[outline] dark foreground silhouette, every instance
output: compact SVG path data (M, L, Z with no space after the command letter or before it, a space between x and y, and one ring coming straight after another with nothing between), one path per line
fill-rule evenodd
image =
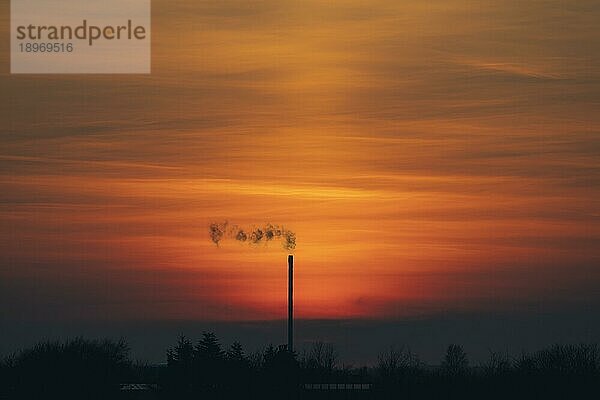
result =
M4 359L0 365L0 399L309 399L563 399L596 398L600 395L600 348L596 345L557 345L535 352L512 356L492 352L486 362L475 366L469 364L467 355L459 345L449 345L439 367L426 366L407 348L391 348L379 355L377 365L370 367L355 367L339 365L334 346L320 342L314 343L311 349L300 354L288 352L285 346L268 346L263 351L247 354L237 341L224 350L215 334L207 332L195 342L183 336L167 352L167 365L151 366L131 362L128 345L123 341L73 339L65 342L44 342Z

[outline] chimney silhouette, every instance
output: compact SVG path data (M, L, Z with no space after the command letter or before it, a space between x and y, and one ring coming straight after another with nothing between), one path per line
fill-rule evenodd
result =
M293 255L288 255L288 351L293 353L293 260L294 262Z

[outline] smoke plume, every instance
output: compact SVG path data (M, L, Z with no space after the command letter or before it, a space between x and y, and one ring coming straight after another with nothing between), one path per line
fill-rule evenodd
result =
M281 240L284 249L289 250L294 250L296 246L296 237L295 233L278 225L269 224L259 227L254 227L247 229L242 228L237 225L224 222L222 223L210 223L209 230L211 240L218 246L221 241L225 239L233 239L240 242L246 242L254 244L266 243L275 240Z

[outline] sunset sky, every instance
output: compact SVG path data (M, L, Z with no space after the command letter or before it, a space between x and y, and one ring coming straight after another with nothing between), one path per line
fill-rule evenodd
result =
M278 243L254 246L225 240L218 248L209 240L208 225L225 220L247 226L276 222L296 232L296 315L308 319L399 319L436 313L589 308L600 305L600 22L600 7L595 1L422 1L228 0L223 1L155 0L152 5L152 75L9 75L9 40L0 42L0 221L0 299L4 320L267 320L286 318L286 250ZM8 1L1 1L0 25L3 38L8 38Z

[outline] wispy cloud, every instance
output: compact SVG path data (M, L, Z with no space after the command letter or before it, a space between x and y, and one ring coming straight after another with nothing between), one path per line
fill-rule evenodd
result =
M145 308L155 318L186 314L203 318L275 317L281 314L282 260L268 248L227 245L218 252L208 243L208 222L229 219L247 225L272 220L290 226L298 235L299 304L304 304L302 315L324 317L390 315L402 303L424 312L449 300L435 293L454 293L455 307L479 306L483 288L496 295L499 304L508 304L516 292L527 301L560 282L592 298L591 290L582 284L585 266L598 264L600 155L600 115L596 111L600 95L597 23L600 9L594 1L549 2L436 0L431 2L365 1L224 1L154 1L152 76L11 76L5 70L1 74L0 133L0 244L3 282L18 283L5 296L14 305L42 280L46 286L27 310L43 314L45 302L80 303L69 312L104 313L113 308L133 316ZM539 274L549 273L544 285L528 287L533 264ZM119 305L109 303L111 282L115 282ZM417 270L414 287L401 284ZM0 60L8 60L8 48L0 47ZM336 286L331 273L344 280ZM509 265L511 274L497 273Z

